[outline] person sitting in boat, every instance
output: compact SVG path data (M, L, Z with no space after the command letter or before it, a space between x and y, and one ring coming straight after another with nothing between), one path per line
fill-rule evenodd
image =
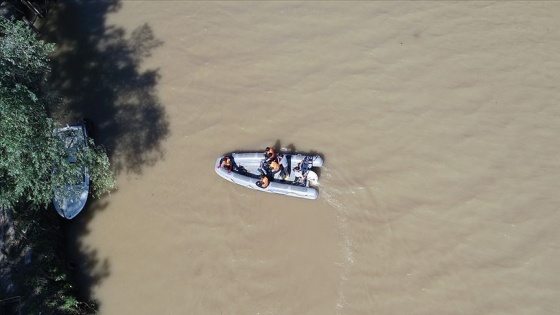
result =
M294 183L296 185L306 186L306 182L307 172L302 170L299 165L293 169L295 178Z
M274 177L274 173L275 174L280 170L280 166L279 163L273 160L274 161L262 161L259 169L260 173L264 176Z
M286 156L282 153L279 153L277 157L277 160L280 166L280 177L285 180L289 178L288 165L288 160Z
M269 169L271 174L275 174L280 171L281 166L280 165L277 161L273 160L268 163Z
M267 188L269 184L269 180L267 176L262 176L259 181L256 182L256 185L261 188Z
M276 155L274 149L270 147L266 147L264 154L266 162L267 161L273 161L275 159Z
M218 168L220 168L223 166L230 174L233 167L231 159L229 156L225 156L220 159L220 164L219 162Z
M297 167L301 170L302 174L306 175L309 170L311 170L311 169L313 165L313 161L311 157L305 156L297 165Z

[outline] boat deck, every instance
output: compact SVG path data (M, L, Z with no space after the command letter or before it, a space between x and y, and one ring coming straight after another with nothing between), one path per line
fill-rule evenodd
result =
M261 178L262 174L259 170L264 159L263 153L232 153L226 155L231 157L234 168L230 174L223 167L218 169L221 157L216 160L215 169L218 174L225 179L245 187L268 192L281 194L310 199L316 199L318 195L317 189L310 187L305 187L294 184L295 176L291 169L306 157L300 154L286 154L288 165L286 169L290 177L286 179L280 178L280 172L275 173L268 187L263 189L257 186L256 182ZM323 162L321 156L313 156L313 166L322 166Z

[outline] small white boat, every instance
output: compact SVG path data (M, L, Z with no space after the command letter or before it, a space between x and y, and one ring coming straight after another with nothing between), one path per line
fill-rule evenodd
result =
M76 177L73 182L69 183L65 186L59 187L54 190L53 203L56 210L61 216L67 219L73 219L84 207L88 198L89 192L89 186L90 178L88 168L84 165L78 165L75 154L80 149L87 149L87 131L84 124L69 126L62 128L57 128L54 132L57 137L63 142L65 147L69 154L68 161L76 170Z
M264 188L259 187L257 183L264 173L262 165L265 159L262 152L257 152L253 153L230 153L216 159L215 168L217 174L223 178L239 185L252 189L296 197L310 199L316 199L318 196L318 191L314 186L318 186L318 175L312 171L312 167L320 167L324 164L322 157L317 155L313 156L280 152L286 157L287 166L284 170L290 175L282 179L279 172L269 176L270 181L268 187ZM297 165L301 165L306 176L303 181L297 179L295 172L291 170ZM225 167L219 167L222 159L225 156L230 157L232 164L232 169L230 173Z

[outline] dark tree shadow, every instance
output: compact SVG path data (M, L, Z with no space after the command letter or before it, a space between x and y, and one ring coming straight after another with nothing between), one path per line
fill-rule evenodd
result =
M17 210L16 216L10 209L8 217L18 217L10 225L3 219L3 233L8 227L8 238L2 248L3 259L0 264L2 278L0 282L2 291L0 299L4 298L3 293L10 293L6 296L16 296L21 298L17 306L18 310L13 312L1 312L7 310L0 308L0 314L60 314L60 307L69 293L80 298L80 314L94 314L98 306L97 301L92 301L90 288L109 276L110 265L108 259L102 259L96 250L85 248L81 250L80 257L88 257L78 262L67 251L64 245L65 235L60 232L65 230L63 227L68 221L59 216L52 207L30 212L28 207L24 206ZM89 273L86 286L70 287L68 281L60 278L68 276L77 278L81 270L95 269L95 273Z
M51 9L40 29L42 39L57 45L52 57L52 72L48 80L49 88L61 97L61 101L49 107L50 114L60 122L70 124L85 119L93 126L90 132L96 143L105 147L110 158L112 169L118 174L123 172L141 174L144 168L152 165L164 157L163 142L169 134L169 124L165 110L157 96L156 86L160 77L157 69L143 69L143 61L164 42L157 39L149 25L145 24L128 33L123 28L106 25L107 15L121 9L120 0L93 1L89 0L59 0ZM88 224L96 214L108 208L107 201L103 199L97 200L90 199L76 219L63 223L67 246L65 255L80 284L80 297L85 300L91 300L91 290L110 275L110 260L99 256L97 251L84 245L81 240L90 233Z
M89 222L93 219L94 215L105 210L108 206L108 202L101 200L89 200L86 206L78 216L71 221L60 218L63 233L65 241L65 247L62 254L64 258L64 262L66 267L72 275L74 281L78 284L77 295L82 301L92 301L93 288L101 284L104 280L110 276L110 263L108 257L101 257L96 249L90 247L82 242L81 238L92 232L87 227ZM49 212L56 213L56 209L49 209Z
M160 77L158 70L141 70L143 59L150 56L153 50L162 45L162 41L156 39L148 24L144 24L128 34L121 28L105 25L106 15L119 9L120 1L60 1L57 7L52 9L42 30L48 41L57 44L57 51L53 57L53 69L49 82L53 90L62 95L64 102L50 109L53 115L70 123L87 117L94 125L96 143L101 144L107 149L114 171L118 173L125 171L140 174L143 167L152 165L163 157L162 141L169 135L169 125L164 108L159 102L155 87Z

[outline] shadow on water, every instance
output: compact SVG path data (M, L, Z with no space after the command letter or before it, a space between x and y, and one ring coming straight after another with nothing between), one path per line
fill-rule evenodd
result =
M50 14L43 31L50 42L57 43L57 52L53 59L53 69L50 80L51 87L64 97L65 102L57 108L51 108L55 116L64 116L69 121L78 120L84 117L90 119L95 127L95 140L106 148L110 156L113 168L117 173L126 172L142 173L142 167L152 165L163 157L162 142L170 132L164 109L157 98L155 87L159 78L158 70L141 70L142 61L149 56L154 49L162 45L162 41L156 39L148 24L144 24L128 34L122 28L105 25L106 14L117 11L120 7L120 1L74 1L59 4Z
M52 8L41 29L44 40L55 43L57 49L52 58L52 71L49 84L53 91L62 96L62 102L48 109L59 122L71 124L85 118L93 124L92 136L97 143L105 147L111 161L112 169L117 173L128 173L141 174L143 168L151 166L164 157L163 142L169 134L169 123L164 109L157 97L156 85L160 77L157 70L142 69L142 61L164 42L157 39L149 25L144 24L129 32L120 27L106 25L107 15L120 10L121 4L119 0L90 1L70 0L60 1ZM110 275L110 261L100 257L97 251L82 244L81 239L90 233L87 226L94 216L108 207L107 201L102 198L98 200L90 199L85 209L74 220L67 222L65 227L68 244L68 253L73 263L69 266L76 270L77 278L81 286L81 298L91 299L91 290Z

